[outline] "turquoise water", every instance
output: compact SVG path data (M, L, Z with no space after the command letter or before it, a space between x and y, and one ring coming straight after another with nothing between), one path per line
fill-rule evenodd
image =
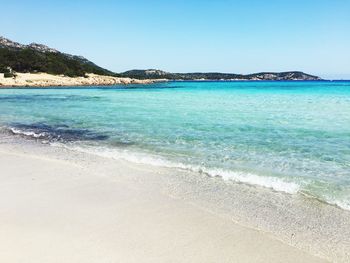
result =
M4 132L19 134L46 142L115 158L122 158L142 163L187 169L230 180L271 188L277 191L306 194L350 210L350 82L171 82L142 86L78 89L0 89L0 123Z

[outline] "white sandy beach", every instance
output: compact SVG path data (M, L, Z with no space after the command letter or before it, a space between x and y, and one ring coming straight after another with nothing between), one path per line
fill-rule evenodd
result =
M275 239L269 234L237 224L228 217L218 215L200 207L194 203L173 196L166 191L162 182L159 178L170 171L163 169L156 170L151 167L133 164L123 161L110 160L85 154L79 154L66 150L58 150L47 146L43 152L24 145L19 146L3 143L0 146L0 261L9 263L18 262L34 263L43 262L226 262L323 262L325 261Z
M39 87L62 86L97 86L125 84L147 84L156 82L165 81L160 79L158 80L146 79L148 80L141 80L129 78L122 78L109 76L105 76L93 74L85 74L88 76L86 78L82 77L69 77L61 75L55 75L44 73L16 73L16 78L4 78L4 74L0 72L0 87Z

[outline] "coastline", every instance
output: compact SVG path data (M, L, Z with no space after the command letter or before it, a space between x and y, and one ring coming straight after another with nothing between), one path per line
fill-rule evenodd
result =
M348 238L349 213L342 211L338 208L303 198L290 196L240 184L228 184L219 179L177 170L127 162L42 144L15 136L5 137L0 139L0 159L2 171L1 211L8 211L2 215L1 229L5 232L0 241L6 245L0 253L0 257L7 262L16 262L24 258L34 261L57 262L67 259L71 262L108 262L113 259L125 262L213 262L220 258L220 262L324 262L321 258L337 262L347 262L350 253L346 250ZM26 245L19 254L18 244ZM47 250L45 255L40 255L43 247ZM270 199L276 194L282 199ZM337 232L333 229L332 224L337 226ZM314 208L308 211L310 203Z
M178 79L174 80L168 79L140 79L125 77L116 77L103 75L99 75L91 73L86 74L87 77L71 77L60 75L56 75L45 73L16 73L16 78L4 78L4 73L0 73L0 88L32 88L38 87L42 88L57 87L65 87L76 86L80 87L91 86L108 86L117 85L148 84L173 81L180 82L282 82L297 82L308 81L313 82L322 81L326 82L331 81L322 79L316 80L304 80L300 79L280 80L248 79L222 79L218 80L214 79L195 79L191 80L185 79Z
M17 74L16 78L4 78L4 74L0 72L0 88L15 87L47 87L70 86L103 86L118 85L141 84L149 84L159 82L164 82L168 80L162 79L150 79L142 80L130 78L108 76L92 74L87 74L86 73L87 77L69 77L61 75L55 75L44 73L15 73Z

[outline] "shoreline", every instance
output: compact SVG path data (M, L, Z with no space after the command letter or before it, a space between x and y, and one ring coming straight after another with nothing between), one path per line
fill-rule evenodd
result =
M142 84L150 84L160 82L165 82L168 80L162 79L148 79L144 80L129 78L108 76L92 74L87 74L86 73L87 77L69 77L61 75L55 75L44 73L15 73L17 74L16 78L4 78L4 74L0 72L0 88L18 88L49 87L62 87L77 86L81 87L88 86L104 86L119 85Z
M75 87L82 88L80 87L101 86L126 85L136 84L137 85L176 81L177 82L306 82L324 82L339 81L337 80L326 80L322 79L318 80L303 80L299 79L291 80L266 80L258 79L254 80L248 79L229 79L225 80L219 79L195 79L191 80L181 79L139 79L124 77L117 77L92 74L93 73L86 74L88 77L69 77L61 75L56 75L45 73L16 73L17 77L15 78L4 78L4 74L0 72L0 88L44 88Z
M65 177L68 181L78 179L84 186L85 174L107 187L108 193L115 191L105 181L125 182L127 187L135 188L135 194L140 195L140 201L145 198L141 192L145 191L159 194L168 200L187 206L185 215L179 217L192 215L193 211L199 210L207 216L214 217L214 223L205 226L211 230L222 223L227 227L248 233L255 232L249 241L240 235L233 238L229 244L225 244L225 251L220 251L229 257L233 252L240 260L248 256L250 262L280 262L281 258L285 263L287 258L294 262L298 256L301 262L321 262L320 259L310 257L299 249L328 260L339 262L346 262L349 258L349 253L345 250L349 240L348 232L350 213L342 211L338 208L320 203L316 200L274 192L269 189L258 188L241 184L225 182L219 178L210 178L204 175L181 171L174 169L164 168L101 157L90 154L74 151L59 147L46 145L13 136L0 139L0 159L4 168L10 165L5 160L9 154L20 155L22 159L31 158L31 165L41 169L34 160L54 162L58 164L57 171L50 176L50 181L54 184L60 181L61 176ZM82 169L84 176L77 177L72 175L67 177L64 164L74 164ZM279 252L275 251L264 255L264 259L257 257L263 242L277 248ZM149 210L162 209L156 201L147 208L140 208L132 213L145 213ZM236 242L251 245L253 249L247 255L246 246L237 250ZM96 203L104 202L104 196L99 194L95 189L91 189L92 196L97 195L101 197ZM38 172L42 180L45 180L46 173ZM181 228L190 226L179 225L176 221L175 228ZM23 171L18 182L26 177ZM120 200L110 199L122 206ZM2 200L12 200L3 195ZM22 172L13 167L16 174ZM194 225L202 225L201 219ZM202 249L199 243L194 249ZM35 174L31 167L28 173ZM278 195L278 199L271 199L274 195ZM220 230L225 237L226 230ZM333 226L339 227L335 233ZM219 256L213 252L212 257ZM149 220L158 216L152 215ZM92 174L88 171L98 171ZM164 221L163 227L168 227ZM151 232L156 230L154 225ZM129 227L134 228L132 223Z

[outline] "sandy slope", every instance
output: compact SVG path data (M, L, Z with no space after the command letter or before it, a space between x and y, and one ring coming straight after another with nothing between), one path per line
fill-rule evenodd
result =
M166 80L142 80L127 78L121 78L108 76L104 76L93 74L87 74L88 78L80 77L75 77L73 78L60 75L53 75L45 73L17 73L16 78L4 78L4 74L0 72L0 87L6 87L10 86L15 87L24 87L29 86L33 87L60 86L74 86L97 85L104 85L127 84L147 84L156 82L165 81Z
M57 159L55 153L46 154L34 151L26 146L22 147L0 144L0 262L24 262L29 263L46 262L167 262L323 262L323 261L276 240L264 233L238 225L227 218L203 210L181 199L176 199L160 190L160 181L156 178L161 176L161 170L129 163L65 151Z

